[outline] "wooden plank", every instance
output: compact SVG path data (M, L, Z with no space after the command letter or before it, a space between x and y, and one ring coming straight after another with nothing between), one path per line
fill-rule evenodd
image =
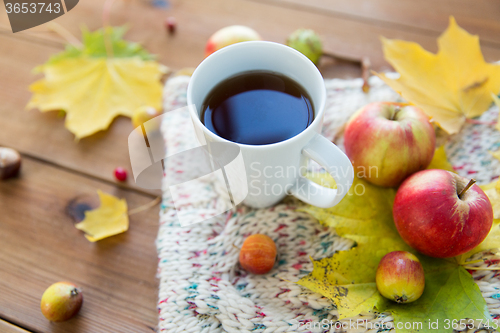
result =
M0 319L0 332L5 333L29 333L29 332L17 326L11 324L7 322Z
M110 22L114 25L128 24L130 28L127 38L144 44L148 50L158 55L159 61L175 69L195 66L203 59L205 43L213 32L222 27L233 24L242 24L254 28L267 40L283 42L292 31L301 27L311 27L323 36L326 51L357 59L369 55L376 70L389 68L383 58L379 36L415 41L433 52L437 49L435 39L448 23L447 15L443 21L436 19L430 20L437 23L435 30L423 29L402 29L401 25L392 24L387 16L387 21L360 19L351 15L333 17L329 6L330 0L316 0L311 4L292 9L285 1L294 1L305 4L298 0L257 0L262 2L239 0L171 0L169 10L161 10L152 6L150 1L118 1L114 3ZM80 35L80 21L92 30L102 27L102 0L88 0L81 2L69 13L54 20L76 36ZM483 2L472 11L468 20L475 24L471 32L483 34L499 25L498 16L498 2L491 0ZM435 12L446 13L462 8L454 5L449 1L459 1L465 3L470 0L445 0L447 5L436 4L419 10L422 18ZM500 44L484 40L483 50L488 61L500 60ZM173 16L178 20L177 31L174 35L169 35L164 28L164 19L169 16ZM44 32L27 32L33 38L44 38ZM414 1L404 0L406 10L411 12ZM367 12L371 11L368 0L354 0L364 2ZM467 17L468 9L462 9L463 17ZM320 10L308 10L315 4ZM489 19L483 19L482 15L495 20L492 24ZM496 38L500 38L500 34L492 33ZM381 1L393 1L387 0L375 0L375 4ZM54 39L53 34L49 36L52 43ZM418 10L421 5L414 4ZM470 6L475 7L475 3L471 2ZM15 35L20 37L23 32ZM336 0L331 3L341 2Z
M24 157L21 177L0 183L0 263L0 317L35 332L107 332L151 332L157 323L157 282L155 278L157 263L155 241L158 225L158 207L130 216L130 228L128 232L94 243L87 241L81 232L74 227L74 222L69 213L80 213L83 208L97 206L97 189L125 198L130 210L150 202L152 198L119 188ZM75 283L83 289L84 304L79 315L70 321L62 323L49 323L40 312L40 298L46 288L54 282L66 280Z
M442 0L438 1L430 0L396 0L308 0L307 2L299 0L253 0L255 1L272 3L278 6L286 6L311 12L318 12L330 14L333 20L339 17L357 21L365 22L395 29L411 31L429 35L440 33L447 27L450 16L454 16L459 24L461 26L471 33L479 35L485 45L500 47L500 3L496 0Z

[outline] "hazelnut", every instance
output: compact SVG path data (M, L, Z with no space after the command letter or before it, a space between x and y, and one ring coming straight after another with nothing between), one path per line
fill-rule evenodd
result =
M17 176L20 170L21 162L21 157L19 153L15 150L10 148L6 148L0 147L0 180L6 179Z

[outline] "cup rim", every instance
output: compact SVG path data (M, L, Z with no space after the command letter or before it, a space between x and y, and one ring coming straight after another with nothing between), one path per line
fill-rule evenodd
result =
M308 58L300 52L286 45L274 42L266 41L246 41L230 45L218 50L207 57L197 66L192 75L187 88L187 102L190 114L194 122L202 129L205 134L215 140L232 143L250 149L260 149L280 146L290 144L301 139L306 133L308 129L316 126L321 122L325 111L326 97L326 89L323 77L314 63ZM267 47L285 50L292 53L303 61L305 66L309 68L319 80L323 81L321 92L321 96L319 102L319 106L315 106L315 115L313 122L301 132L294 136L285 140L273 143L260 145L253 145L235 142L226 139L211 131L202 123L196 108L192 102L192 86L203 67L210 67L216 56L225 53L230 52L234 49L242 49L255 47L253 45L263 45Z

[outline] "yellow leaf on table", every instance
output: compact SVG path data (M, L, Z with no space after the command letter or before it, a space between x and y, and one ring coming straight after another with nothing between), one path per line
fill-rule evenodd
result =
M68 58L41 66L40 70L45 74L44 78L32 84L29 88L34 94L27 107L32 108L38 108L43 112L47 111L64 110L66 114L65 126L79 139L93 134L101 130L107 129L115 117L122 116L132 117L134 111L141 106L146 105L161 109L162 91L162 86L160 79L166 68L154 61L144 61L140 57L122 58L112 58L79 56L81 57Z
M488 109L492 101L491 93L498 94L500 87L500 65L486 63L481 52L478 36L471 35L457 25L455 19L451 16L449 27L438 39L439 50L437 54L431 53L422 48L418 43L382 38L383 47L385 58L400 74L400 78L396 80L390 79L384 75L376 74L392 88L401 94L403 98L419 107L449 134L457 133L468 118L477 117Z
M113 196L98 190L98 194L100 199L101 205L97 209L85 212L85 219L81 222L75 225L76 228L85 232L85 236L89 241L93 242L124 232L128 230L129 223L127 203L124 199L119 199Z

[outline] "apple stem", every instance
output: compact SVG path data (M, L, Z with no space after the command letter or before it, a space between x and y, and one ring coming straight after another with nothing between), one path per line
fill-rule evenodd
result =
M391 120L395 120L396 118L396 116L401 110L400 106L395 106L394 109L394 113L390 119Z
M462 196L466 193L469 188L473 186L476 182L476 180L475 179L471 179L467 185L462 190L458 195L459 198L462 199Z

